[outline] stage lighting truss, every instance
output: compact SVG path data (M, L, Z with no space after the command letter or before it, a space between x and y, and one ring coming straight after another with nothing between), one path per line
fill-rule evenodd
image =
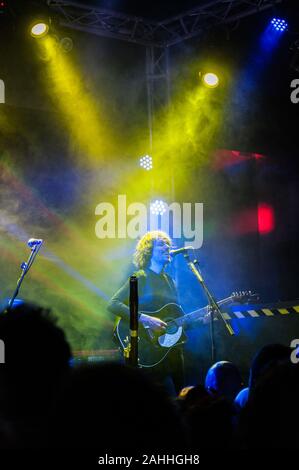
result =
M181 42L187 39L198 36L208 29L224 24L234 23L243 18L263 11L282 1L280 0L212 0L201 4L189 10L161 21L154 21L110 10L96 6L92 6L65 0L47 0L48 7L58 13L60 20L60 25L66 27L106 37L110 37L147 46L167 47Z

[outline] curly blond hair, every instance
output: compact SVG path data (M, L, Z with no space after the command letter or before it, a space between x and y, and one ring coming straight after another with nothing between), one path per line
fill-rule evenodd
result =
M142 237L137 244L133 258L133 262L138 269L143 269L147 268L150 262L152 256L154 241L158 239L162 239L171 246L171 240L167 233L157 230L155 231L150 231L146 233Z

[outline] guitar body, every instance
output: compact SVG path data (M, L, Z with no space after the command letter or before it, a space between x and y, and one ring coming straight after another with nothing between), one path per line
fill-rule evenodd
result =
M187 339L180 320L184 314L180 306L174 303L168 303L160 309L154 312L142 311L142 313L159 318L167 323L166 331L161 334L157 334L152 329L144 328L141 323L139 324L138 341L138 349L139 365L142 367L153 367L162 362L173 348L185 343ZM115 336L122 350L123 350L128 346L129 338L129 323L122 319L120 319L115 330Z

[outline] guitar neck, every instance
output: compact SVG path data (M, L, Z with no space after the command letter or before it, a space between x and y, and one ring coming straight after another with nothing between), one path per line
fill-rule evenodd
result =
M191 312L177 319L176 322L177 324L182 325L185 323L198 320L198 319L202 318L207 314L210 307L209 305L206 306ZM232 300L232 296L231 296L217 302L217 305L220 307L231 302Z

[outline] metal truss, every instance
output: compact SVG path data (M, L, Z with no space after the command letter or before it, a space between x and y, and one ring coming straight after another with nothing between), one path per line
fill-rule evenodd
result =
M113 38L139 44L144 46L155 45L155 31L157 27L156 23L148 21L141 17L137 17L113 11L98 7L93 7L70 1L58 0L47 0L48 6L59 14L59 24L65 27L101 36Z
M165 48L150 46L146 47L146 75L147 89L148 111L148 122L149 130L150 150L153 151L153 133L155 129L154 123L155 112L163 106L168 105L170 101L170 84L169 61L169 48L165 47Z
M213 27L234 22L251 15L258 13L271 7L275 4L280 3L284 0L214 0L202 4L188 11L176 16L167 19L160 24L160 28L156 35L158 35L162 29L165 31L162 41L166 43L165 45L170 46L196 36L202 32Z
M180 14L158 22L97 7L93 7L72 1L62 0L47 0L48 7L58 13L60 25L85 32L135 43L146 46L167 47L198 35L203 31L222 24L227 24L260 12L274 5L282 2L284 0L215 0L205 1L196 7Z

